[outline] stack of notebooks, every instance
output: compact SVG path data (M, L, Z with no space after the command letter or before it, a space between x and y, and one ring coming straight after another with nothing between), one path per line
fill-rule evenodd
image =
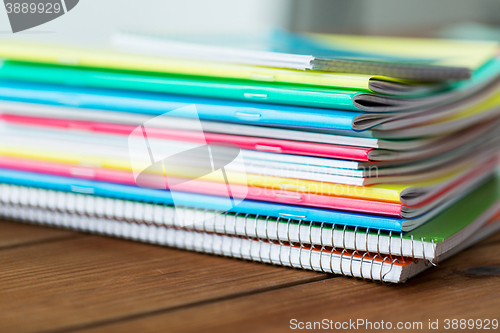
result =
M180 38L158 34L122 33L115 36L111 50L81 49L63 46L0 42L0 194L0 215L21 221L74 229L208 253L385 282L401 283L500 229L500 174L497 170L500 138L500 60L496 43L287 33L279 31L263 39L222 38L223 42L205 38Z

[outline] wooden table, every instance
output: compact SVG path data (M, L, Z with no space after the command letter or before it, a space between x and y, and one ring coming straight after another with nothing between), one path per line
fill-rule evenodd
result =
M426 332L429 321L439 320L440 331L444 331L444 319L500 319L500 233L486 240L402 285L387 286L353 279L189 252L128 241L68 231L0 221L0 332L150 332L245 332L290 331L291 320L295 319L299 322L330 320L334 323L360 319L372 322L422 322Z

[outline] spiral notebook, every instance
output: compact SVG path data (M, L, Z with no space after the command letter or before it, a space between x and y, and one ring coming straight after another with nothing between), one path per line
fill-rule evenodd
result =
M220 234L199 232L167 227L133 223L123 221L89 217L55 211L5 204L0 201L0 216L11 219L48 226L68 228L80 231L95 233L184 249L194 251L291 267L321 271L326 273L341 274L379 281L392 282L396 283L403 282L427 268L426 262L422 260L415 262L410 259L391 259L387 257L366 256L347 251L313 249L298 245L293 246Z
M298 219L305 221L322 223L330 226L338 224L361 228L378 229L396 232L413 230L450 210L455 210L462 203L455 203L460 197L453 198L422 215L414 218L408 219L340 211L309 207L305 208L295 205L249 200L243 200L228 210L227 203L223 197L211 196L194 193L175 192L175 199L176 207L186 209L190 208L200 212L219 211L226 211L237 214L264 216L290 220ZM14 186L21 186L59 191L62 193L85 194L113 199L120 199L132 202L139 202L155 204L159 207L173 205L174 201L171 192L163 190L155 190L123 185L41 174L4 169L0 169L0 182ZM475 191L464 198L483 196ZM183 221L190 221L189 217L183 217ZM5 187L4 192L9 193L9 187Z
M449 201L423 215L410 219L398 218L325 209L258 201L252 200L244 200L235 205L229 205L226 197L209 196L203 194L180 192L175 191L175 203L178 208L184 207L198 209L202 211L224 211L247 215L253 214L261 216L268 216L292 219L300 219L306 221L316 221L331 224L338 224L395 231L399 232L412 230L422 224L427 222L448 206L452 205L454 201ZM132 202L147 202L162 205L173 205L174 197L170 191L149 189L123 185L48 175L44 175L4 169L0 169L0 182L17 186L23 186L41 188L71 193L87 194L91 193L96 196L128 200Z
M484 182L491 174L499 163L496 158L468 172L465 177L455 184L438 192L432 197L418 205L410 206L398 203L333 196L321 195L310 193L299 193L275 188L265 189L255 186L232 184L231 189L233 197L243 199L272 202L293 205L374 214L408 219L417 217L433 210L451 204L467 194ZM43 174L84 179L135 186L136 182L131 172L103 168L92 166L75 166L70 164L58 163L14 157L2 156L0 151L0 168ZM185 192L219 196L227 196L227 183L208 181L198 179L187 182L182 182L176 186L176 190ZM147 178L143 176L142 181L144 185L148 182L153 187L159 179L153 175Z
M114 196L101 197L99 192L84 192L83 183L73 182L72 191L58 191L50 188L23 186L4 183L0 185L0 193L2 202L36 207L43 209L55 209L69 213L74 212L88 216L100 217L105 216L112 219L133 221L139 223L182 227L191 220L199 221L190 226L198 230L253 237L257 238L335 247L405 256L416 258L434 258L442 254L473 233L500 210L500 170L496 174L483 184L461 199L457 203L410 232L404 234L390 231L381 224L379 231L376 227L367 228L351 227L328 222L300 221L295 217L286 214L271 216L250 214L219 214L214 211L209 212L202 209L179 207L175 210L168 203L154 202L150 200L134 201Z
M237 236L236 218L227 219L227 214L223 215L223 229L210 228L203 224L202 229L194 230L172 224L161 223L157 224L148 219L143 206L130 203L127 214L127 205L121 206L123 215L119 214L115 205L102 201L89 206L87 199L96 197L48 190L1 184L0 189L0 216L21 221L84 231L174 247L189 250L279 265L356 277L378 281L397 283L403 282L430 267L429 262L435 265L440 261L452 255L499 230L500 226L498 201L481 215L478 208L474 213L478 217L455 236L442 241L444 245L439 247L439 253L435 241L430 242L433 252L429 252L428 242L422 239L415 244L412 236L411 241L412 258L396 257L405 254L405 249L410 244L401 237L383 236L377 235L377 242L373 245L372 240L365 242L378 250L370 252L362 252L360 248L350 252L345 245L341 248L336 244L329 246L323 242L318 246L311 246L306 239L301 239L302 230L294 232L300 237L297 243L280 239L278 231L274 240L266 224L266 238L254 238L259 236L256 217L255 230L256 234L252 235L245 226L245 235ZM385 256L381 254L383 240L401 240L402 247L396 251L390 249L392 242L388 243L389 249L388 253L400 252ZM346 242L347 234L344 227L341 242L343 246ZM305 227L309 232L309 240L312 236L311 225ZM232 220L232 230L226 220ZM339 236L331 232L332 240ZM494 185L498 193L498 183ZM443 227L435 227L438 232ZM248 221L248 215L243 220ZM322 224L320 228L323 237ZM465 225L466 219L461 220Z
M244 176L237 173L230 173L234 184L247 185L268 189L277 189L306 195L311 194L346 197L351 198L390 202L412 206L417 206L452 190L457 188L457 186L473 182L479 173L488 171L483 167L490 167L496 160L495 154L484 159L473 161L464 165L454 165L454 169L442 175L436 175L432 173L424 173L424 179L413 183L399 184L383 184L368 186L357 186L308 180L279 177L274 177L248 173ZM54 148L60 144L51 145L49 150L39 148L35 149L21 145L10 137L3 136L3 144L0 148L0 156L14 158L20 158L71 165L77 174L79 169L81 174L90 174L84 172L87 165L97 165L100 169L119 170L131 173L129 160L122 159L118 160L110 158L110 154L117 149L107 150L104 156L90 156L82 155L82 149L79 154L75 154L73 143L70 151L54 152ZM220 181L207 174L202 180L211 181ZM39 145L41 140L37 140L33 145ZM93 154L96 148L91 147ZM127 184L131 182L120 182ZM94 177L85 177L90 179Z

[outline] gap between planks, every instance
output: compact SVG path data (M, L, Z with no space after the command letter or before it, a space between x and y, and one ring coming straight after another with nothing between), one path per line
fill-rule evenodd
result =
M16 256L20 257L12 262L3 277L13 288L30 288L31 278L37 287L52 293L51 288L72 297L71 291L61 290L50 285L55 276L61 285L68 284L90 283L81 274L92 274L103 282L110 277L103 267L103 260L113 266L114 256L124 250L133 256L137 255L141 258L148 257L147 253L151 253L153 257L168 256L194 262L208 262L218 260L216 256L173 249L172 252L160 252L168 248L114 238L95 235L87 235L80 233L25 224L20 224L19 232L24 232L33 238L33 234L43 234L42 239L34 240L20 244L8 246L1 253L6 257ZM337 276L302 271L297 269L276 267L276 272L271 265L257 264L253 267L243 267L240 260L225 258L221 259L213 264L223 267L227 267L229 271L216 272L209 274L206 278L220 279L224 285L233 285L229 292L207 292L206 288L220 288L208 279L208 284L203 288L203 283L194 279L194 287L202 289L202 295L197 299L189 300L189 297L177 304L158 304L157 308L149 308L138 305L136 311L117 311L94 321L89 321L84 314L73 323L68 322L62 325L52 325L47 321L45 327L35 330L26 326L26 331L36 331L55 332L82 329L111 324L131 319L145 317L173 309L177 310L235 299L331 278ZM129 279L139 280L149 277L135 274L123 266L123 253L118 258L118 271L127 274L131 274ZM245 274L253 275L253 280L272 278L277 282L269 283L256 283L251 280L247 287L234 288L234 285L245 283ZM33 255L38 256L36 252L37 246L46 258L38 265L38 259L30 263L17 266L16 260L25 261ZM240 267L243 277L242 282L228 280L223 275L228 272L234 274L234 269L229 267ZM2 227L16 227L12 222L0 222L0 235ZM82 305L93 306L92 299L83 299ZM88 259L96 260L95 265L81 260L88 255ZM47 236L52 232L66 232L58 238L53 235ZM68 257L74 256L77 266L67 261ZM140 261L137 257L131 259L131 263L136 263L141 267ZM122 290L114 295L118 298L128 295L121 294ZM180 275L190 274L189 270L180 271ZM128 286L118 279L118 284L125 288ZM59 254L60 250L55 251L56 247L64 250L61 258ZM20 295L27 300L17 303L17 307L30 299ZM144 265L144 269L151 268L151 262ZM86 288L96 288L95 284ZM50 302L58 302L57 297ZM193 287L187 280L186 285ZM92 272L88 272L85 268L90 268ZM258 265L262 270L255 270ZM182 292L178 297L184 298ZM34 277L26 277L28 273ZM83 265L78 267L78 261ZM275 278L282 274L282 278ZM129 297L130 302L134 299Z

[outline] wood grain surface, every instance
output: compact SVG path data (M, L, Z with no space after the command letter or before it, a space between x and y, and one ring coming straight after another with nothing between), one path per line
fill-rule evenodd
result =
M500 234L489 238L404 284L387 286L353 279L189 252L116 239L0 221L0 332L213 332L262 332L290 331L290 319L296 319L303 322L327 320L340 321L363 319L373 322L382 320L395 323L399 321L422 322L425 332L429 321L440 321L440 331L444 331L443 319L500 319Z
M490 239L448 260L437 268L433 268L404 284L387 286L346 278L330 279L230 300L159 314L99 327L85 332L121 332L125 328L140 332L163 332L167 327L175 331L197 332L204 330L222 332L233 332L235 327L239 327L239 332L266 332L289 331L290 320L294 318L300 321L321 321L326 318L335 321L356 320L360 318L370 321L420 321L427 324L429 319L442 321L446 318L500 318L500 275L478 275L478 267L491 266L500 267L500 234Z
M79 234L74 232L58 229L47 228L17 223L8 222L0 220L0 248L13 247L19 245L24 245L45 242L58 239L74 237L80 236Z
M78 238L61 239L30 246L0 249L0 261L2 269L0 275L0 332L27 332L53 330L65 330L147 313L179 307L309 282L327 278L325 274L296 270L202 254L198 254L117 239L88 235Z

